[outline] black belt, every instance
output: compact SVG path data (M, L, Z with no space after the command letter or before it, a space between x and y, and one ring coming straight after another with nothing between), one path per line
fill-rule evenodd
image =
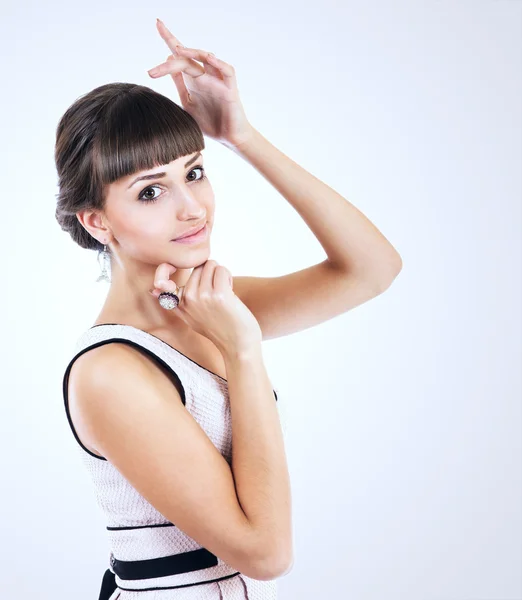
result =
M112 567L105 571L98 600L108 600L118 587L135 591L148 591L154 589L172 589L206 584L230 578L240 573L228 567L227 571L233 571L221 576L205 579L205 575L201 573L196 575L193 582L163 587L152 587L136 589L119 586L116 581L116 576L125 581L134 581L169 576L198 571L218 566L220 562L216 556L204 548L159 558L133 561L122 561L117 559L111 554L110 563Z

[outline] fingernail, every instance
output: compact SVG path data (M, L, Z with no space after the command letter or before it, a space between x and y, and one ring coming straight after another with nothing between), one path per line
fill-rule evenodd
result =
M159 280L155 282L155 287L158 288L165 287L167 283L165 280Z
M149 69L148 74L152 76L156 75L160 72L159 68L154 68L150 70Z

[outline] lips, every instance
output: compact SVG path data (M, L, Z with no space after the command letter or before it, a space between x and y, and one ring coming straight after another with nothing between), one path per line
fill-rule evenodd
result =
M194 235L202 230L205 226L206 222L201 225L197 226L197 227L187 231L186 233L180 236L174 240L182 239Z

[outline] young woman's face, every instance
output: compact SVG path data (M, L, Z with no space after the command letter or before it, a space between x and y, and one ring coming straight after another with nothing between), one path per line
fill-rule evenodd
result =
M168 164L130 175L110 184L106 192L105 214L118 248L117 253L138 261L157 265L163 262L168 262L179 268L190 268L200 265L208 259L210 244L210 234L214 219L214 193L204 171L202 153L196 153L176 159ZM173 241L189 231L206 224L206 234L191 242Z

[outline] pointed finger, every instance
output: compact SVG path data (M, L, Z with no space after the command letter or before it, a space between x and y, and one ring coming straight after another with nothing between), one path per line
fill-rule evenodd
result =
M162 38L166 43L170 50L176 55L176 45L183 46L180 40L170 32L164 23L158 18L156 24L159 32Z

